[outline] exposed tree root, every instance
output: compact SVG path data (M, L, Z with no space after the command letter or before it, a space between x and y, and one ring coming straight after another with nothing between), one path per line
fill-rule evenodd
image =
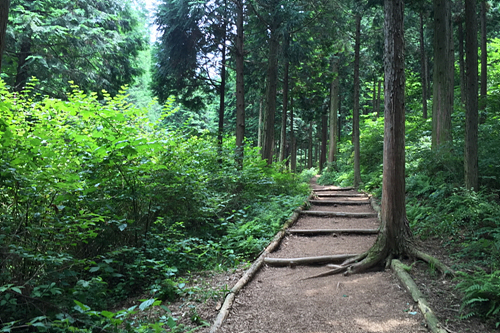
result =
M367 252L361 254L346 260L340 265L336 265L328 266L335 269L329 271L305 278L303 280L329 276L343 273L346 275L362 273L377 266L385 266L385 268L389 268L394 260L395 255L384 248L377 251L377 247L375 246ZM412 247L405 252L411 254L411 258L417 258L423 260L438 269L444 276L447 274L454 276L455 272L450 268L435 258L423 252ZM401 258L401 255L396 256Z
M450 268L435 258L421 251L417 250L415 250L415 257L424 261L433 267L437 268L441 273L442 273L443 277L449 274L450 275L454 277L455 275L455 271Z

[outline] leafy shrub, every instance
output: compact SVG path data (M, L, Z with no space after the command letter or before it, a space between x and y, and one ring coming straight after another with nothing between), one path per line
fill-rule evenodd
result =
M177 290L168 282L187 271L230 267L256 253L274 234L281 224L308 195L308 186L292 174L280 172L279 167L267 167L256 148L245 148L243 170L234 163L235 138L227 138L221 150L210 133L180 129L164 129L163 120L177 111L171 100L157 123L148 122L147 110L134 108L126 102L125 91L113 98L103 92L104 100L97 100L96 94L85 94L73 86L67 102L33 95L29 90L17 95L11 94L0 80L0 250L3 254L0 270L0 287L5 289L0 305L3 321L18 321L15 325L41 326L61 319L62 310L74 308L75 301L85 305L81 310L108 325L99 314L123 299L148 291L168 300L175 296ZM84 320L81 331L97 323ZM166 294L158 292L163 286Z

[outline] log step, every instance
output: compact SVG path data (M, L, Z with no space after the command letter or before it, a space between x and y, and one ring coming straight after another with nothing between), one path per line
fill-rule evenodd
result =
M342 254L340 255L332 255L312 257L292 258L270 258L268 257L264 258L264 263L265 263L271 266L292 266L301 265L316 264L331 263L343 261L357 256L357 254Z
M331 193L314 193L319 197L366 197L366 198L368 197L364 194L349 194Z
M315 192L332 191L350 191L356 189L353 187L339 187L337 188L330 188L318 189L314 190Z
M370 200L366 200L360 201L362 200L356 201L346 201L326 200L310 200L308 201L312 204L319 205L363 205L370 204Z
M290 234L312 235L327 234L368 234L366 235L374 234L378 234L379 230L380 229L290 229L286 231Z
M303 215L320 216L341 217L351 217L355 218L368 217L378 217L377 213L346 213L342 212L320 211L315 211L305 210L300 212Z

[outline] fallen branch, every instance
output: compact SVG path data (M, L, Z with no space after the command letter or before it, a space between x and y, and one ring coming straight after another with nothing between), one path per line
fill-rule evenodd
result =
M341 212L321 211L317 211L305 210L300 213L304 215L320 216L324 216L345 217L351 217L355 218L370 217L377 217L377 213L347 213Z
M429 329L434 333L447 333L446 329L443 329L437 318L433 312L428 305L425 299L415 283L409 274L405 271L404 266L399 260L395 259L391 261L391 267L402 283L410 293L413 299L418 305L427 322Z
M378 234L379 230L380 229L290 229L287 232L290 234L315 235L322 234L374 234Z
M264 263L265 263L271 266L291 266L313 264L317 264L338 262L357 256L356 254L343 254L339 255L320 256L312 257L288 258L270 258L268 257L264 258Z

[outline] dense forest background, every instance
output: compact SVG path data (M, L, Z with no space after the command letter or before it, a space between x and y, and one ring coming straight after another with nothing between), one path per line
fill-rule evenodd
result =
M94 331L188 331L168 309L168 302L194 292L189 286L189 272L208 270L228 270L253 259L309 193L307 182L313 174L321 173L320 183L356 186L381 198L384 125L384 14L382 1L370 0L216 0L211 1L159 0L153 16L156 37L152 39L150 15L141 1L0 0L0 287L0 322L3 331L89 332ZM496 1L406 0L405 14L406 208L413 233L421 238L438 237L457 262L459 288L463 296L462 316L479 315L494 327L500 326L500 90L500 3ZM153 320L137 315L156 305L164 311ZM139 305L123 309L119 306L134 296L143 299ZM192 326L207 325L192 311ZM223 289L204 296L219 297Z

